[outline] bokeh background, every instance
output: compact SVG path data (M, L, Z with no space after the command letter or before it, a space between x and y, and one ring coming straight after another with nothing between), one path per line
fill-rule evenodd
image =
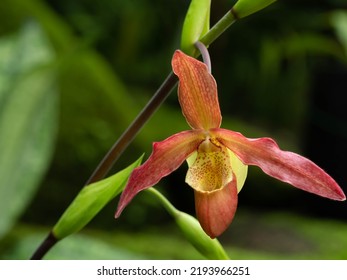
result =
M171 55L179 46L181 27L190 1L133 0L129 1L109 0L0 0L0 208L2 215L0 226L0 259L28 259L79 191L103 156L150 98L170 71ZM347 78L347 6L345 0L281 0L260 12L237 22L210 47L213 74L217 80L224 127L241 132L248 137L273 137L283 149L298 152L311 159L331 174L346 192L347 122L346 100ZM301 191L268 177L256 167L250 167L247 181L239 197L238 211L232 226L219 238L231 257L237 259L347 259L347 202L335 202ZM52 259L203 259L175 227L171 218L153 197L141 192L117 221L113 218L118 200L113 201L81 232L58 243L45 258ZM113 173L132 163L144 152L149 155L152 144L188 127L181 114L175 90L139 134L114 167ZM160 182L157 187L179 209L194 215L193 191L183 182L188 167L184 166ZM211 24L225 14L235 1L212 0Z

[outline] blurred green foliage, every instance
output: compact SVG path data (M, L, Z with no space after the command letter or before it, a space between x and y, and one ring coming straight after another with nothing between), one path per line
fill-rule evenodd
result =
M46 154L46 161L36 182L23 198L21 207L24 212L18 223L52 226L73 199L103 156L152 95L169 72L172 52L179 47L183 20L190 1L135 0L131 1L107 0L96 1L86 0L1 0L0 5L0 39L17 36L30 22L40 29L48 45L28 43L33 50L24 57L33 57L49 46L60 100L54 107L59 111L58 132L55 143ZM264 10L237 22L210 47L213 74L217 80L223 117L223 127L239 131L249 137L270 136L276 138L281 147L303 153L311 158L333 175L346 191L344 163L347 153L346 141L347 133L346 101L341 98L346 91L346 33L346 6L343 0L325 1L279 1ZM251 168L244 190L240 194L239 207L267 211L288 210L311 214L322 214L347 219L346 206L303 193L265 176L257 169ZM150 153L151 144L188 127L181 114L175 94L172 94L141 132L116 165L113 172L123 168L139 157L143 152ZM128 208L118 222L113 219L116 202L110 205L95 218L90 227L110 230L116 228L143 231L145 224L159 228L172 222L148 196L140 195ZM163 190L180 210L193 212L193 192L184 184L185 166L163 181ZM36 234L31 227L18 226L0 242L1 247L9 246L16 252L21 251L11 240L20 243L21 237L25 240ZM212 2L211 19L213 25L236 1L216 0ZM28 86L27 96L34 94L34 89L48 83L48 78ZM347 258L339 251L327 250L321 257ZM154 258L197 258L196 254L159 256L154 254ZM23 258L22 253L6 253L0 257ZM307 220L313 235L320 230L319 221L313 227ZM325 240L315 239L314 243L321 244L329 240L329 233ZM137 238L139 244L147 242L145 235ZM230 233L226 233L226 243L234 245L233 239L227 239ZM15 45L24 53L28 46ZM8 174L16 177L14 168ZM242 258L241 252L231 257ZM157 244L172 242L164 239ZM21 183L13 188L25 188ZM274 224L286 217L282 216Z
M347 229L346 223L319 219L309 219L281 212L269 214L260 214L241 210L236 217L234 222L226 235L220 239L231 259L271 260L275 259L303 259L322 260L347 259L347 254L345 249L347 245L346 233ZM134 260L145 259L204 259L189 242L184 239L178 229L169 225L161 226L160 230L156 227L145 228L140 232L132 232L120 230L114 230L106 231L98 229L88 230L71 236L59 243L46 255L45 259L126 259ZM45 236L47 229L25 225L19 225L14 228L11 233L0 245L0 255L2 259L28 259L35 247Z
M1 65L0 76L0 159L0 211L7 214L0 220L0 238L11 228L18 217L26 208L33 196L49 165L54 145L57 128L57 115L58 111L57 94L54 79L53 69L49 65L53 60L53 55L49 45L39 26L33 23L27 23L17 35L0 39L0 61Z

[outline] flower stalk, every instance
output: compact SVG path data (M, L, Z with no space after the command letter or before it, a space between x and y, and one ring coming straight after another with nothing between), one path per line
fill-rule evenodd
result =
M197 49L199 49L200 52L202 57L203 62L205 63L208 69L208 71L211 75L212 71L212 68L210 56L207 48L204 44L199 41L198 41L193 45L195 45Z
M237 19L233 13L232 10L229 10L205 35L201 37L199 41L203 43L204 45L208 46L213 43L216 39L226 31Z

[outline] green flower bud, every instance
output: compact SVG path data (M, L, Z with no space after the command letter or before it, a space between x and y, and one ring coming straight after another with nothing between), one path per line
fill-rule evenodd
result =
M238 2L233 6L232 11L235 17L238 18L242 18L254 13L266 7L276 1L277 0L238 0Z
M210 25L210 10L211 0L192 0L187 12L184 22L182 31L181 42L181 47L182 51L191 56L196 56L198 51L196 49L194 45L199 39L209 31Z
M175 221L185 237L202 255L208 259L215 260L225 260L229 259L229 258L221 245L217 239L211 239L202 229L198 220L191 216L186 213L179 211L178 210L175 216Z
M211 239L204 231L200 225L199 221L193 217L186 213L180 211L175 208L160 192L153 188L150 188L146 190L156 196L164 207L173 218L186 239L202 254L205 258L213 260L226 260L230 258L227 255L222 246L217 239Z

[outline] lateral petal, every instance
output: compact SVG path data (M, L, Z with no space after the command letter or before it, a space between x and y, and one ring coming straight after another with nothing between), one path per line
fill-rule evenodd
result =
M222 119L218 99L216 82L212 75L209 73L206 65L198 60L192 57L186 55L177 49L172 59L172 66L174 73L179 77L178 96L182 111L182 112L185 117L188 124L194 129L203 129L207 130L211 128L215 128L220 127L221 121Z
M325 197L336 200L345 200L346 198L342 190L332 177L310 160L302 156L292 152L280 150L275 141L270 138L266 138L250 139L245 137L240 133L224 129L214 129L209 132L237 155L244 164L258 166L267 174L273 177L303 190Z
M121 195L115 217L119 217L124 208L125 208L137 193L154 185L162 178L176 170L189 155L196 150L200 142L202 142L204 138L204 132L197 130L190 131L183 131L172 136L163 141L154 143L152 153L146 162L133 171L123 192Z
M196 190L194 191L195 197L195 204L196 214L199 221L203 229L211 238L215 238L224 232L228 227L231 223L234 217L237 207L237 203L238 199L237 194L236 179L235 179L221 189L211 192L201 192Z

